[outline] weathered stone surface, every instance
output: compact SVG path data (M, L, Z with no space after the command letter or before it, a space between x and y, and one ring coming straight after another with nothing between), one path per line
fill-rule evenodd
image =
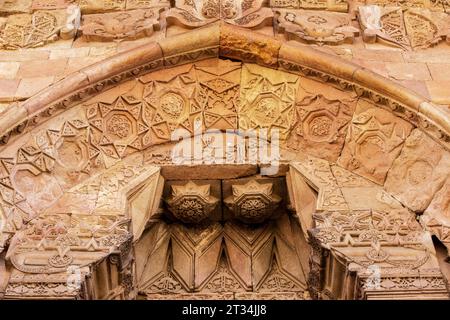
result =
M443 216L450 220L450 180L448 177L446 181L440 190L436 193L427 209L426 208L425 214L432 216Z
M336 161L341 152L347 132L348 124L352 117L355 106L355 101L349 100L329 100L320 94L316 96L309 96L296 103L293 129L287 142L288 147L294 150L305 150L310 154L331 161Z
M351 25L351 18L349 15L337 13L322 13L318 16L317 11L295 10L284 10L280 9L278 19L279 27L279 31L285 33L288 40L295 40L308 43L312 43L336 45L344 43L353 43L355 36L359 35L359 30Z
M450 165L450 155L425 134L416 128L407 139L400 155L394 162L388 174L385 185L386 190L411 209L417 212L423 212L428 206L436 193L443 185L448 175L448 169Z
M359 100L348 131L344 148L341 155L338 160L338 164L375 182L382 185L384 183L386 175L392 164L399 154L405 140L413 129L411 124L393 115L389 112L381 109L363 99Z
M288 74L254 65L247 64L243 66L242 75L242 82L240 95L239 124L239 129L244 130L257 130L261 132L265 130L268 137L276 133L280 139L285 139L291 130L294 119L294 108L298 83L298 76Z
M121 10L125 9L126 0L79 0L79 4L81 9L83 13L91 13L108 11L112 11Z
M0 18L5 21L0 21L1 28L0 31L0 48L9 50L13 49L37 47L54 41L60 38L65 39L73 38L79 25L80 17L80 11L78 7L73 5L64 10L43 10L37 11L32 14L21 14L11 15L6 18Z
M125 40L131 40L152 35L155 30L159 29L159 11L162 9L148 9L144 10L134 10L110 13L85 15L83 17L81 28L83 36L89 41L102 41Z

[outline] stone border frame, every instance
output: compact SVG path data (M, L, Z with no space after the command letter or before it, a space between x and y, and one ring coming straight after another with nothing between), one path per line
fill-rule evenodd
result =
M124 81L159 69L215 57L225 57L253 63L302 75L324 82L345 90L354 90L358 96L366 97L400 117L405 119L424 131L447 150L450 150L450 115L423 97L396 83L365 68L333 55L325 53L310 47L294 45L241 28L221 23L217 23L212 25L156 42L150 43L113 56L93 65L81 69L62 79L23 102L11 105L0 117L0 144L5 145L15 136L35 127L50 117Z

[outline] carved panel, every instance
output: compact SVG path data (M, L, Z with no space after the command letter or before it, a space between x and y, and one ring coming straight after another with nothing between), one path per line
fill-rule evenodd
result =
M197 3L189 0L176 0L175 7L170 9L167 15L167 20L169 24L179 24L191 28L203 26L216 21L222 20L228 23L244 27L252 28L264 25L271 24L273 15L272 11L268 8L262 8L262 0L206 0Z
M278 206L282 199L277 195L273 193L273 187L272 183L259 183L255 180L251 180L243 185L232 185L232 189L233 195L225 199L224 202L233 213L236 218L244 222L251 223L259 223L270 217Z
M270 136L273 131L278 132L280 139L285 139L292 129L294 114L294 108L298 83L298 78L297 76L284 73L274 70L267 69L259 66L246 64L242 70L242 78L240 98L241 104L239 112L239 128L245 130L251 129L256 130L265 129Z
M401 154L395 161L386 179L385 188L389 192L411 209L417 212L423 212L428 206L436 193L443 185L448 175L450 157L443 149L422 132L416 128L406 142Z
M83 18L81 29L84 38L85 38L89 41L110 41L122 39L127 40L131 40L152 35L154 31L159 29L159 12L163 9L155 8L156 9L138 10L134 10L110 13L95 14L89 15L84 15Z
M86 114L91 127L89 135L92 146L90 151L92 156L97 156L100 152L106 164L111 163L132 153L143 149L150 144L151 140L149 132L150 128L146 116L151 112L149 106L132 95L127 95L116 98L112 103L100 102L86 106Z
M78 4L79 0L33 0L31 8L33 10L44 10L59 9L63 9L68 7L69 5L74 4Z
M164 0L127 0L126 5L126 9L128 10L146 8L151 8L160 6L163 7L169 7L170 5L170 1Z
M410 123L395 116L391 113L381 109L364 100L359 100L346 139L345 146L339 159L338 164L379 184L383 184L387 173L393 162L397 157L405 140L411 132L412 126Z
M197 63L196 67L199 84L196 96L196 100L199 104L203 114L204 125L206 130L211 129L237 129L238 125L237 116L237 111L239 107L239 98L241 63L232 62L228 60L218 60L218 63L208 64Z
M294 8L309 9L328 10L332 11L347 12L348 10L348 0L270 0L270 6L273 7Z
M218 199L210 195L210 185L198 185L190 180L189 182L184 185L172 185L172 194L166 201L170 210L176 218L185 223L198 223L208 218L217 206Z
M297 102L296 107L294 127L287 142L288 147L294 150L307 150L309 154L331 161L336 161L343 147L348 125L354 111L354 101L330 100L321 95L315 96L307 96L301 101Z
M413 49L426 48L435 45L447 37L448 29L448 17L445 13L435 12L431 12L426 9L409 9L405 11L398 7L387 7L385 8L374 5L368 6L360 6L358 14L360 23L363 30L363 39L367 42L371 42L380 41L407 49L411 48Z
M125 9L126 0L80 0L79 4L82 12L85 13L90 13L121 10Z
M6 18L0 18L0 48L5 49L10 49L29 48L41 46L54 41L60 38L65 39L73 38L79 25L80 17L79 7L71 6L66 10L37 11L32 14L23 14L11 15Z
M27 13L31 11L32 0L4 0L0 2L0 12L8 14L23 13Z
M359 30L351 25L351 17L346 14L321 12L319 15L316 11L296 10L281 10L280 8L279 13L278 21L279 32L286 34L288 40L295 40L308 43L328 44L335 45L345 43L353 43L354 38L359 34Z

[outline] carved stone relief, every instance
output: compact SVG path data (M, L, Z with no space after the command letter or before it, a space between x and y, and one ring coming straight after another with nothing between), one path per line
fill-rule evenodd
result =
M79 4L81 9L83 13L92 13L110 11L114 11L121 10L125 9L126 0L79 0Z
M102 41L125 40L133 40L138 38L151 36L155 30L160 29L159 20L159 13L163 8L152 8L154 9L138 10L134 10L110 13L84 15L81 27L82 36L89 41Z
M80 9L76 6L70 6L65 10L57 10L47 11L43 10L37 11L32 14L23 14L11 15L6 18L0 18L0 48L5 49L10 49L29 48L41 46L59 39L69 39L74 37L78 28L80 19Z
M291 8L311 9L322 10L336 11L343 12L347 12L349 7L347 0L270 0L270 7Z
M417 49L430 47L438 43L447 37L448 29L448 17L445 13L439 12L431 12L427 9L409 9L405 11L398 7L381 7L374 5L368 6L360 6L358 13L359 20L363 31L363 39L367 42L372 43L378 41L383 42L406 49Z
M191 299L195 298L210 299L238 299L255 297L266 299L275 296L302 299L304 295L305 281L295 243L297 237L290 229L294 221L285 216L278 223L270 222L259 225L246 225L238 223L227 222L224 227L217 224L189 226L157 224L142 239L150 245L150 239L154 239L151 251L148 257L142 256L137 259L138 266L147 258L147 263L138 268L140 283L139 292L148 299ZM136 245L138 251L146 245L139 241Z
M446 152L432 140L419 130L415 129L407 139L400 155L394 162L388 174L385 185L385 189L393 195L412 210L418 212L423 212L429 205L435 194L444 184L448 175L447 170L450 164L450 158Z
M217 205L218 199L210 195L210 185L198 185L194 182L190 181L186 184L182 186L172 185L172 194L166 201L169 207L169 209L176 218L185 223L198 223L208 218Z
M166 17L169 24L180 24L186 27L191 28L203 26L219 20L242 27L252 28L264 25L271 24L273 13L269 8L262 8L262 0L207 0L200 2L194 2L190 0L176 0L175 7L170 9Z
M257 223L262 222L272 215L281 201L281 198L272 192L273 185L270 183L259 183L255 180L250 180L249 182L243 185L232 185L232 189L233 195L225 199L224 202L233 213L236 218L244 222L251 223Z
M280 32L286 34L288 40L295 40L308 43L326 44L335 45L345 43L353 43L355 36L359 35L359 30L351 25L351 18L348 14L321 12L319 15L316 11L296 10L287 10L279 9L278 26Z
M245 130L252 129L262 131L261 129L265 129L269 137L274 131L277 131L281 140L286 139L292 128L293 122L294 108L298 83L298 77L290 74L284 74L278 71L265 69L256 65L245 64L242 70L242 79L240 97L241 104L239 112L239 128Z
M329 100L320 94L316 96L308 96L296 103L293 129L287 141L287 147L296 150L308 150L308 153L331 161L336 161L343 147L348 125L353 114L355 102L351 100ZM320 154L315 151L318 145L321 145Z
M399 154L404 142L409 135L412 129L412 125L404 120L397 117L386 111L379 108L365 100L359 99L356 110L350 125L344 148L338 160L338 164L349 170L359 174L381 185L384 183L387 173L393 162Z

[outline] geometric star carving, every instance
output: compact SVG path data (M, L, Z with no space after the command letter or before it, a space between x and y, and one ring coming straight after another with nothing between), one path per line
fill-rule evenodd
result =
M279 205L282 199L277 195L273 193L273 183L259 183L255 180L251 180L243 185L232 185L232 189L233 195L225 199L224 201L227 206L234 214L236 218L246 223L258 223L262 222L271 216L272 216L275 210Z
M133 96L129 95L125 96L119 96L116 100L111 103L100 102L87 106L87 117L91 126L90 135L90 142L100 150L104 156L116 159L122 158L129 154L142 149L150 143L149 127L143 116L147 111L147 106Z

